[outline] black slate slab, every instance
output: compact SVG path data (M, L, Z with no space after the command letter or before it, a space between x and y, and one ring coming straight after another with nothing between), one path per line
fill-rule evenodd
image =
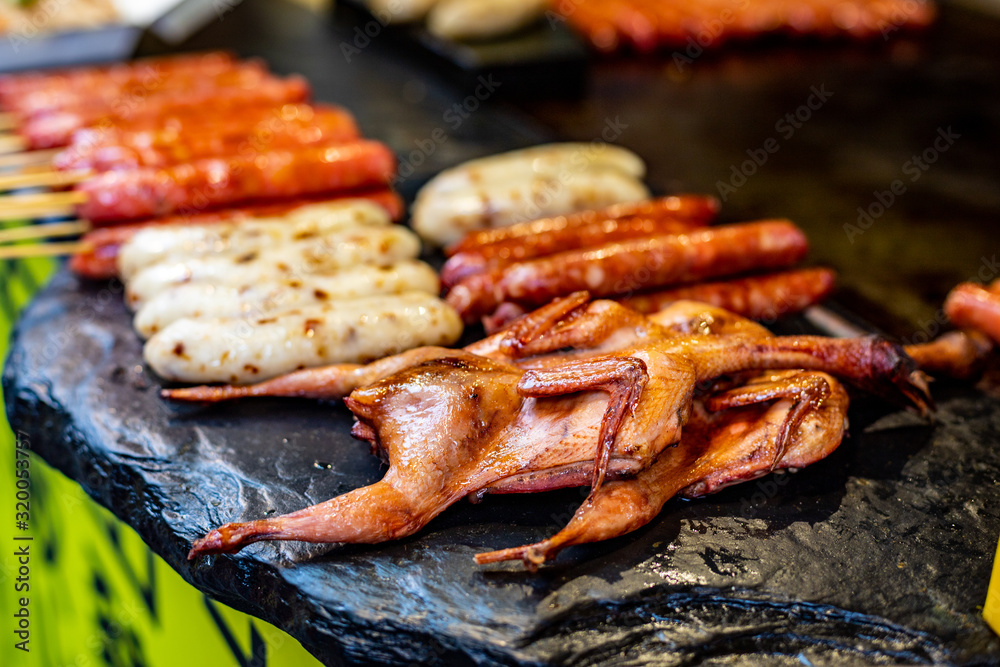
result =
M140 346L115 286L83 284L63 270L28 309L14 335L3 380L10 422L29 436L37 452L128 523L185 578L214 597L286 629L324 662L589 664L781 662L961 663L1000 662L1000 641L979 618L1000 520L1000 401L968 388L946 387L936 425L864 403L853 409L851 436L832 457L795 475L766 478L703 500L671 503L657 521L642 531L607 543L573 549L537 575L512 566L480 568L471 560L474 553L534 541L557 530L583 498L578 490L527 497L489 497L479 506L460 502L412 539L375 547L255 544L238 555L185 561L191 541L218 524L288 512L378 480L382 469L365 445L349 437L350 414L342 407L289 400L264 400L211 408L175 408L158 399L160 384L141 363Z
M1000 663L1000 643L979 618L1000 523L999 400L962 386L936 386L941 409L934 426L875 405L855 404L850 438L830 458L796 475L759 480L700 501L670 503L656 523L623 539L566 552L556 564L533 576L515 566L479 569L471 554L539 539L559 528L582 498L577 491L454 506L412 539L376 547L254 546L235 557L212 558L192 565L184 559L191 540L220 523L293 510L376 480L382 471L365 446L347 436L351 416L341 406L264 400L210 409L175 409L157 399L158 383L140 363L140 349L114 286L81 284L63 272L26 312L13 340L3 382L10 418L42 455L139 531L149 544L199 589L286 629L325 662L657 664L988 663ZM980 253L994 250L996 110L995 22L948 23L932 36L933 58L906 42L890 51L854 47L705 58L690 79L671 84L669 62L605 62L594 69L586 99L572 103L539 102L528 109L560 135L590 140L619 115L631 126L620 139L651 161L650 183L658 190L711 190L736 158L771 133L774 119L801 103L802 93L834 71L847 88L839 98L864 99L866 114L833 104L791 144L726 206L729 219L788 214L806 226L823 261L835 261L851 286L866 285L868 302L906 302L871 289L948 261L937 283L948 286L978 271ZM263 55L279 72L303 72L315 85L318 100L344 103L357 114L365 132L391 144L407 173L399 186L408 197L435 171L471 157L548 140L554 135L490 99L455 128L445 114L471 93L383 34L348 63L340 47L356 26L342 13L331 23L283 3L245 0L184 48L234 48L244 55ZM911 150L923 148L927 131L956 116L973 120L955 152L958 172L944 160L922 181L934 197L918 188L852 250L831 241L875 188L884 188ZM899 100L899 77L930 100L955 100L954 109ZM947 211L940 224L908 227L924 211ZM850 173L858 185L846 196L829 174ZM849 171L820 159L835 146ZM892 261L863 250L880 239ZM901 254L898 238L920 249ZM447 137L425 150L438 129ZM147 37L144 54L158 49Z

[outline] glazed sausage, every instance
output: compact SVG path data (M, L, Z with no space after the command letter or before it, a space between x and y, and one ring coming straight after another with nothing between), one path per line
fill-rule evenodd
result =
M618 299L622 304L645 314L655 314L679 300L706 303L746 318L769 321L801 311L823 300L834 289L836 274L831 269L817 268L773 273L723 281L701 283ZM493 314L482 319L486 333L498 332L527 311L511 301L499 305Z
M32 150L68 146L75 132L86 127L126 125L133 127L154 127L163 124L163 118L172 114L189 115L203 115L206 108L216 113L236 114L246 107L273 106L307 101L312 93L308 83L303 77L292 76L285 79L267 79L250 88L230 88L195 90L150 100L134 105L125 104L110 108L104 105L98 105L84 109L56 112L35 117L23 122L17 130Z
M263 61L251 60L237 63L230 67L214 73L184 72L161 78L152 75L145 81L123 86L116 85L70 88L45 88L26 93L9 100L8 108L24 119L59 111L85 111L100 107L109 108L129 102L139 103L154 102L160 98L180 94L187 94L195 90L219 89L236 87L243 88L253 87L266 79L273 78Z
M262 151L350 141L360 137L354 118L346 110L330 107L315 108L308 105L285 105L277 108L262 107L249 110L234 118L208 116L204 124L190 123L183 124L184 131L169 127L146 130L129 131L116 128L108 129L89 128L75 133L71 144L53 158L53 166L60 170L86 169L97 172L142 167L162 167L202 158L239 154L258 154Z
M686 220L669 217L628 216L615 219L597 219L588 223L540 232L530 237L524 237L481 247L475 250L455 253L446 262L442 268L441 276L444 286L449 288L469 276L495 269L520 261L564 251L601 245L612 242L663 234L684 232L706 225L704 220ZM531 226L535 223L521 223Z
M413 292L399 295L373 296L302 308L271 316L248 318L239 317L177 320L150 338L144 348L144 358L154 371L166 380L198 383L215 382L243 383L265 379L298 369L337 363L364 362L422 345L450 345L458 339L462 330L461 319L449 306L433 295Z
M944 309L950 320L958 327L975 329L986 334L996 343L1000 344L1000 294L973 283L964 283L955 287L949 294L944 305Z
M522 306L531 307L546 303L554 297L582 290L590 291L594 296L629 295L635 291L747 272L787 267L803 259L809 249L805 234L789 221L776 220L704 229L682 234L665 235L609 244L601 247L570 251L511 265L502 269L473 276L455 286L447 295L447 301L461 313L466 322L472 322L493 311L502 301L510 301Z
M144 338L148 338L177 320L188 318L198 319L210 317L263 316L287 310L373 295L421 292L437 295L439 290L438 276L428 264L414 260L407 260L386 267L358 266L323 275L305 275L297 279L258 280L238 286L199 282L186 283L167 288L154 296L137 311L133 321L134 328Z
M78 208L78 215L95 223L170 215L184 210L220 207L257 199L296 197L367 187L386 186L395 172L395 156L385 145L374 141L360 140L351 143L302 148L294 151L274 151L260 155L239 155L228 158L210 158L160 169L145 168L127 172L104 172L83 182L76 188L89 196Z
M0 108L8 109L11 99L39 90L64 89L85 90L106 86L122 87L151 80L159 80L186 74L200 74L206 77L234 67L239 63L231 53L217 51L211 52L141 59L126 63L104 66L38 71L0 76Z
M590 210L520 223L507 227L472 232L459 241L447 247L444 252L450 257L461 252L477 253L486 258L517 252L518 247L528 247L540 237L546 237L550 234L571 233L571 229L605 221L633 217L658 219L662 218L690 222L693 227L699 227L712 221L718 215L720 204L716 198L703 195L679 195L618 204L601 209Z
M677 300L689 300L703 302L751 319L762 320L773 320L781 316L798 312L821 301L833 291L836 278L835 272L825 268L813 268L759 275L724 281L703 283L628 297L619 300L622 304L645 314L656 313Z
M934 3L923 0L886 0L878 2L842 2L838 0L817 0L793 3L782 0L719 3L715 2L694 3L677 0L590 0L569 4L563 15L569 24L599 50L609 52L627 48L644 53L664 48L680 48L694 42L707 49L717 48L733 38L748 39L772 33L817 35L824 37L846 36L861 39L885 35L885 26L904 29L923 28L932 22L936 14ZM705 39L706 27L716 24L720 28ZM556 10L564 6L557 3Z

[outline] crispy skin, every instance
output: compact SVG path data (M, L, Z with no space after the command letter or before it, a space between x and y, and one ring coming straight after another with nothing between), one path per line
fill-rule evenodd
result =
M773 403L731 408L720 412L709 412L701 401L696 401L691 418L685 427L679 444L662 452L652 465L634 478L609 481L579 508L567 526L554 536L539 543L476 555L477 563L484 564L508 560L522 560L529 569L534 569L569 546L614 538L636 530L653 520L671 498L677 495L696 497L782 469L799 469L824 458L840 444L844 432L848 397L841 384L826 374L792 372L780 382L805 383L827 388L823 401L804 403L809 408L796 423L794 410L803 403L791 398L782 398ZM761 377L770 382L772 374ZM782 441L782 431L789 432Z
M377 542L413 533L457 499L484 491L533 491L590 483L592 503L610 479L636 475L650 466L670 444L678 443L691 412L695 388L720 376L755 369L803 368L827 372L882 395L927 411L930 402L923 379L899 347L873 337L845 340L810 337L767 337L759 326L708 307L683 302L657 322L610 301L587 302L576 294L532 314L507 331L480 343L479 349L493 359L463 351L420 350L379 362L379 373L401 369L353 392L346 403L359 419L355 434L370 440L385 453L391 467L382 481L307 509L275 519L223 526L195 543L189 556L234 551L258 540L293 539L317 542ZM737 389L713 397L708 407L722 409L778 400L792 402L773 441L772 467L788 450L792 435L811 411L835 393L823 377L811 373L795 381L771 378L751 388ZM709 483L717 485L749 473L737 465ZM356 366L341 375L340 392L362 371ZM710 333L725 322L726 334ZM684 486L709 477L707 472Z
M651 219L668 218L674 220L691 222L693 226L700 226L713 220L718 213L720 204L714 197L702 195L678 195L646 200L639 202L617 204L607 208L524 222L510 226L472 232L460 241L446 248L445 253L450 257L460 253L476 253L486 258L497 256L512 248L512 244L531 243L537 237L552 234L558 234L602 221L615 220L637 217Z
M474 250L455 253L446 262L440 271L443 287L449 288L471 276L499 269L517 262L575 249L592 247L614 242L670 233L681 233L705 226L706 222L701 220L687 220L668 217L630 216L616 219L596 219L590 223L543 232L526 239L520 238L493 244Z
M904 348L906 352L917 364L920 369L933 375L944 375L960 379L972 378L982 371L986 360L994 346L990 338L983 333L974 329L947 332L929 343L908 345Z
M596 296L627 295L637 291L693 282L751 271L762 271L787 267L803 259L808 250L808 242L803 232L790 221L776 220L708 228L681 234L667 234L563 252L517 263L469 277L453 287L446 299L470 323L495 310L500 303L509 301L527 308L536 307L554 298L584 289Z
M176 214L192 207L215 208L261 200L300 197L357 189L386 187L395 173L396 164L395 155L383 144L368 139L270 152L264 155L239 155L201 159L157 169L143 168L125 172L104 172L78 185L77 189L88 194L88 200L78 207L80 216L98 223Z
M824 373L791 371L757 375L737 390L696 400L679 444L662 452L650 467L633 478L607 483L582 505L564 529L543 542L476 555L479 564L521 559L529 569L534 569L568 546L610 539L635 530L654 520L668 500L678 494L698 496L784 468L800 468L825 457L839 445L846 426L847 395L840 383ZM659 324L686 335L730 334L763 339L771 335L766 329L723 311L705 311L690 302L681 302L658 314ZM745 404L746 397L754 395L755 399L775 398L774 402Z
M945 311L951 321L960 327L979 330L988 336L996 343L1000 344L1000 293L996 283L988 289L972 283L964 283L957 286L949 293L944 306Z
M823 300L834 288L836 273L829 269L816 268L794 270L691 285L640 294L620 299L621 303L641 313L657 313L676 301L689 300L709 304L747 318L769 321L801 311ZM525 309L515 303L504 302L490 315L483 318L484 329L491 333L501 329L526 313Z
M825 268L810 268L744 277L730 280L697 284L633 296L620 300L625 305L643 313L656 313L675 301L688 300L703 302L751 319L773 320L783 315L798 312L821 301L833 291L836 278L835 272Z

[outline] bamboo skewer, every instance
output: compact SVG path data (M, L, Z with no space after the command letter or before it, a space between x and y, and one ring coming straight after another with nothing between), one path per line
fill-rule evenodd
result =
M72 215L74 206L87 202L87 193L76 191L68 192L19 195L11 195L0 197L0 221L21 220L43 217Z
M28 146L23 137L16 135L0 135L0 154L18 153L26 150Z
M45 149L0 155L0 169L11 168L25 168L35 166L48 166L56 155L63 149L58 148L54 149Z
M91 229L91 224L87 221L78 220L73 221L33 225L28 225L6 229L0 229L0 243L7 243L15 241L34 240L67 236L85 233Z
M0 247L0 260L37 257L70 255L87 250L88 244L80 242L69 242L65 243L50 243L15 245Z
M21 188L36 187L58 187L76 184L91 176L92 172L88 170L62 171L50 171L7 174L0 174L0 192Z

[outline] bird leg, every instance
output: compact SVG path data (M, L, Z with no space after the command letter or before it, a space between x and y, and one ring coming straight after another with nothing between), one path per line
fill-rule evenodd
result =
M606 391L609 395L608 407L601 422L590 493L591 498L602 485L618 432L627 413L634 413L638 401L649 378L645 364L642 360L631 357L608 358L567 363L554 370L538 370L525 372L518 384L518 391L523 397L544 398L585 391Z
M819 408L830 395L830 385L822 374L802 372L789 377L759 380L734 389L706 397L704 402L706 407L713 412L786 398L791 400L792 404L773 444L771 471L776 466L785 452L794 431L798 428L806 414Z
M846 427L847 393L839 382L824 374L793 372L783 380L764 379L765 391L778 399L771 404L757 403L732 407L716 412L706 411L698 400L678 445L664 450L651 466L630 479L608 481L581 506L567 525L555 535L541 542L477 555L476 562L481 564L520 559L532 571L568 546L611 539L636 530L654 519L669 499L682 492L688 495L701 495L734 483L754 478L778 468L802 467L825 457L839 445ZM793 399L782 397L778 385L787 380L794 385L827 382L827 399L817 404L807 401L797 402L806 407L800 417L789 419L797 404ZM782 455L775 460L773 453L779 450L779 440L785 427L790 430ZM735 404L745 400L742 395L736 395ZM813 378L803 383L802 375Z

